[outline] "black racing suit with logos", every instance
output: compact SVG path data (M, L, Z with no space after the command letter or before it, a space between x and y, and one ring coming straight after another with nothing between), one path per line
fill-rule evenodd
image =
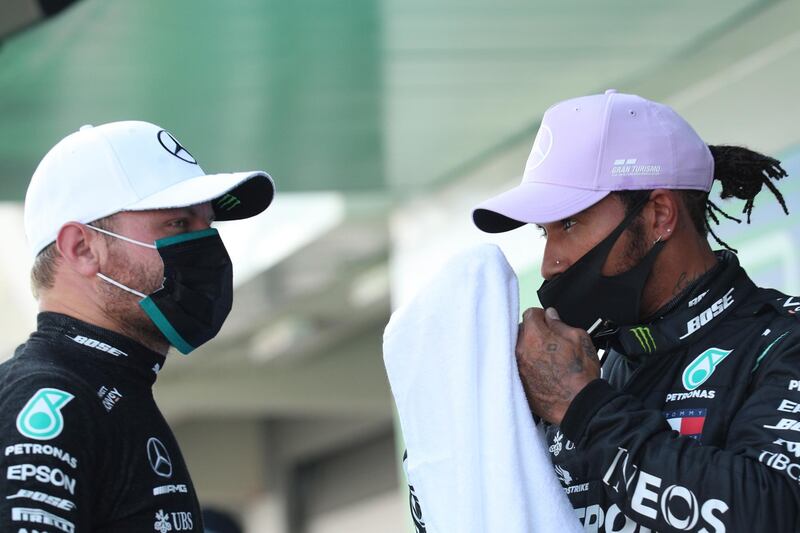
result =
M151 388L166 358L121 335L56 313L40 313L37 330L0 369L0 531L19 533L109 533L203 531L200 509L191 480L175 438L154 401Z
M636 533L686 531L708 533L766 531L778 533L800 531L800 322L800 298L790 297L774 290L755 287L732 253L718 252L719 265L697 282L647 324L618 329L610 340L600 379L589 384L572 402L560 426L547 428L549 450L556 473L586 531Z
M590 383L571 403L560 427L547 426L547 443L555 472L586 531L615 533L686 532L710 533L767 531L777 533L800 531L800 298L787 296L777 291L755 287L731 252L718 252L719 265L694 283L646 324L621 328L605 337L607 353L603 360L602 377ZM410 498L416 531L425 532L425 502L418 501L412 487Z

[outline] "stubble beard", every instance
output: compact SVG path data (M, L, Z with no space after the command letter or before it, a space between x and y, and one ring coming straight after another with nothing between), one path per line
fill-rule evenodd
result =
M629 228L629 239L625 247L625 254L626 260L622 271L624 272L629 270L640 264L645 257L650 251L654 245L647 237L642 219L638 217L636 217ZM648 316L655 311L652 307L649 297L648 288L650 284L653 273L651 270L643 288L640 297L640 306L639 313L641 318Z
M642 220L638 216L632 222L628 229L629 237L628 241L625 246L624 255L624 260L619 270L618 274L626 272L637 266L649 252L650 248Z
M123 334L144 345L150 347L168 345L168 341L143 310L139 304L139 297L104 281L99 286L98 290L102 303L103 310L108 318L112 320ZM110 278L128 287L144 294L149 295L161 288L163 277L161 269L149 269L143 265L135 262L125 255L119 246L114 250L110 250L110 262L103 273Z

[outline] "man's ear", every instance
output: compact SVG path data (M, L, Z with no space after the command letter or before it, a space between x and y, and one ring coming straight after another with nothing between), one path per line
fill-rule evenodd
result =
M102 236L84 225L76 222L68 222L61 227L56 240L56 246L66 267L86 277L93 277L99 272L100 264L100 254L105 252Z
M650 200L650 204L652 211L652 217L649 230L652 232L653 240L660 238L660 240L665 241L672 237L675 233L678 220L679 202L678 193L676 191L664 189L656 189L651 193Z

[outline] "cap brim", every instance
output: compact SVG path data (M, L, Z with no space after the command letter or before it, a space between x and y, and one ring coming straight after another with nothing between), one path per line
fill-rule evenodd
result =
M236 220L252 217L264 211L271 204L275 191L274 182L268 174L262 171L252 171L226 174L214 174L188 179L125 207L123 211L137 211L157 209L181 208L211 201L217 220Z
M522 184L482 203L473 210L473 222L480 230L490 233L497 233L509 231L530 223L544 224L565 219L595 204L608 195L610 191L598 191L565 187L559 185L531 182Z

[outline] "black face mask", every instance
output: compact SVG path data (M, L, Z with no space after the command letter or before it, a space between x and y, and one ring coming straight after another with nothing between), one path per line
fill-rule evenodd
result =
M126 286L99 273L102 279L142 298L140 306L168 341L183 354L187 354L217 335L231 310L233 297L231 260L216 229L197 231L157 240L154 245L139 242L108 231L89 226L94 229L135 244L157 249L164 263L164 279L162 287L148 296Z
M639 321L641 295L658 253L663 249L664 242L657 242L638 264L624 273L610 277L601 275L602 269L611 250L621 234L633 221L647 202L647 199L639 204L611 233L564 272L549 281L545 281L537 292L541 304L544 308L553 307L557 310L562 321L571 326L596 333L599 325L609 326L635 324Z

